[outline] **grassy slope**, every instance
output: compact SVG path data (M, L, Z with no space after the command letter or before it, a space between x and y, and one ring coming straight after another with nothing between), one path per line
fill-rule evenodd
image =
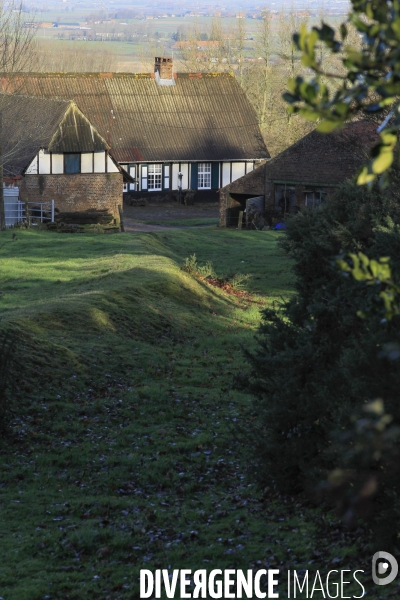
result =
M315 542L315 513L301 505L270 497L263 501L246 477L246 467L230 434L248 397L229 389L234 375L245 367L239 344L252 345L260 309L291 292L290 263L276 247L277 233L206 230L188 230L151 234L129 234L118 236L75 236L28 232L19 233L17 242L4 246L0 257L2 326L19 334L18 404L15 408L12 435L2 443L0 459L0 541L2 552L0 567L0 595L9 600L38 600L44 598L137 598L139 568L246 568L284 565L298 568L307 564L320 542ZM179 270L184 258L195 252L200 261L212 260L218 275L239 272L252 274L248 287L253 301L227 296ZM339 536L321 548L326 573L331 559L355 552L343 546Z

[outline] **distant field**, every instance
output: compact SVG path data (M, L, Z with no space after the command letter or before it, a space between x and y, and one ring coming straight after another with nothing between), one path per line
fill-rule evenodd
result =
M180 29L189 32L195 25L200 33L210 34L212 26L213 18L209 17L188 17L162 18L150 20L129 19L124 21L128 25L121 25L119 19L114 23L86 24L85 19L90 12L89 10L76 10L68 13L54 11L46 12L39 16L36 21L59 21L60 25L64 22L78 22L91 30L87 32L89 37L99 33L123 33L134 29L142 35L146 34L147 38L138 37L137 41L104 41L82 40L82 31L76 30L65 30L61 28L42 28L37 31L37 42L55 43L55 50L62 48L77 50L109 52L116 58L115 70L124 71L148 71L151 67L152 56L158 53L172 55L178 60L181 53L172 47L175 43L171 36ZM255 37L260 23L257 19L245 19L246 37ZM237 27L239 21L234 18L226 18L221 20L222 29L227 33L233 33ZM255 40L246 40L245 54L252 55L255 49ZM271 29L273 38L277 36L278 19L272 19ZM329 22L340 22L342 18L328 17ZM311 18L310 23L314 23L319 19ZM65 39L59 40L58 35L63 35ZM67 38L75 36L74 41Z

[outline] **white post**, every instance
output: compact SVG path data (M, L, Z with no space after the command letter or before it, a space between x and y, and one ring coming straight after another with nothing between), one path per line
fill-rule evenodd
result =
M54 199L52 199L51 204L51 222L54 222Z

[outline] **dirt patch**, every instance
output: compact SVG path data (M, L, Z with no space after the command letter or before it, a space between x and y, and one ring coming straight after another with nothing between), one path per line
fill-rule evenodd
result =
M165 225L168 226L168 222L176 219L215 218L217 223L219 216L219 206L218 202L208 202L206 203L197 203L192 206L179 205L176 203L149 203L144 207L124 205L124 221L129 219L135 222L140 221L144 222L149 221L160 220L165 221Z
M129 233L134 232L152 232L166 230L176 229L180 229L181 227L174 226L170 225L162 226L140 222L128 217L124 217L124 224L125 232Z

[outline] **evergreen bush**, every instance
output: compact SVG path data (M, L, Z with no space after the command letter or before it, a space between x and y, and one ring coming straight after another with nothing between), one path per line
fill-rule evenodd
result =
M368 309L376 290L340 271L335 264L335 257L352 252L362 252L371 258L390 255L393 273L399 280L400 268L400 206L394 180L392 187L384 191L362 189L351 183L345 185L319 209L312 211L305 209L288 220L287 234L281 243L294 260L294 271L296 279L296 295L277 312L269 310L264 312L256 351L247 354L251 368L239 383L253 395L252 414L245 426L246 437L250 441L252 462L262 486L273 486L281 491L290 492L314 489L340 461L340 450L333 442L338 439L336 432L348 428L351 417L362 405L383 397L386 409L396 423L400 423L400 404L397 399L400 386L400 371L396 360L389 360L382 348L388 343L400 343L399 317L383 323L381 315L375 314L363 321L356 313Z

